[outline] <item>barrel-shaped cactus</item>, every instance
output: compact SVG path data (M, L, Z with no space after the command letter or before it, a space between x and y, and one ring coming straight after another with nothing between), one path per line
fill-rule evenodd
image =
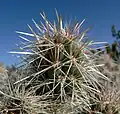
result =
M91 50L90 46L96 43L87 40L86 35L88 29L82 32L81 29L82 23L83 25L84 19L81 23L77 22L75 24L71 25L70 25L63 23L62 17L57 14L57 18L58 22L52 22L54 23L49 22L44 13L40 15L43 17L44 22L41 21L41 24L39 25L33 20L34 23L37 30L37 32L36 32L28 25L31 31L31 33L21 32L17 32L24 41L25 42L20 45L19 51L9 52L12 53L22 54L22 56L21 56L24 68L28 73L26 77L22 79L17 81L16 84L19 83L26 82L27 80L27 84L26 89L31 90L33 91L34 95L37 95L42 96L42 100L48 100L48 102L54 102L55 107L61 104L62 105L61 103L65 103L69 102L71 105L71 112L72 110L75 114L76 113L81 110L87 110L87 107L91 108L90 107L90 101L91 99L95 99L95 95L97 95L101 86L99 83L99 78L107 79L103 74L99 72L98 67L101 65L97 65L93 62L98 58L89 50ZM30 39L25 36L31 37L34 39Z

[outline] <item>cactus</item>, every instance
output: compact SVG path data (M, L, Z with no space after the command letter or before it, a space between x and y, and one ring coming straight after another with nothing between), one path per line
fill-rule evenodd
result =
M81 23L77 22L71 26L68 25L63 23L62 17L57 14L57 18L58 22L53 22L53 24L47 19L44 13L40 13L44 21L44 24L41 20L41 25L39 25L33 20L34 23L37 30L37 32L34 31L30 25L28 25L28 26L31 31L31 33L21 32L16 31L24 41L25 42L20 45L19 51L12 51L9 53L21 54L21 57L23 61L23 68L27 73L26 77L23 78L14 83L16 84L26 82L28 83L25 86L26 91L29 90L33 92L31 93L41 98L40 102L42 101L50 103L51 110L55 113L58 110L53 108L56 107L62 107L62 105L68 103L66 106L69 104L71 110L70 111L76 114L82 111L88 110L89 107L90 109L90 99L95 100L96 96L100 91L98 90L103 86L99 84L99 79L108 79L101 72L100 74L98 67L98 66L100 66L93 61L97 59L91 51L91 45L95 44L94 42L90 41L86 38L86 33L87 33L89 29L86 30L82 32L81 29L82 24L85 20L84 19ZM25 36L32 37L32 40L31 40ZM51 104L53 103L54 105Z

